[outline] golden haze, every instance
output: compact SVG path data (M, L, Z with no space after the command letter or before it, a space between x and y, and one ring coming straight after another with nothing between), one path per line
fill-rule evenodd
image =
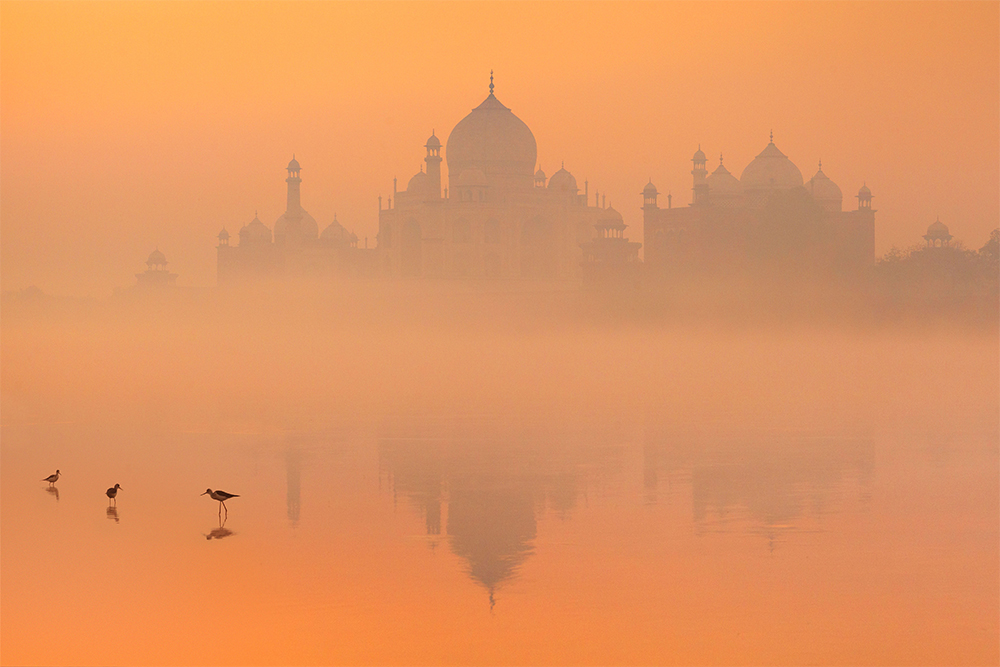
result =
M394 175L405 182L420 166L423 143L432 128L442 137L485 95L489 69L496 69L498 97L534 130L541 166L551 173L561 161L623 212L632 239L641 239L640 189L649 177L680 204L690 199L689 157L699 143L712 158L724 151L727 166L741 170L765 144L768 131L808 178L817 160L845 192L845 207L865 180L877 195L876 251L913 244L938 214L969 247L981 247L999 217L1000 74L996 3L161 3L3 3L0 7L0 283L7 291L34 284L51 293L103 295L128 284L154 245L164 250L184 285L214 284L214 236L224 224L232 231L251 219L256 209L269 225L284 209L284 166L294 151L303 166L303 203L324 226L336 215L347 227L374 244L378 195L389 196Z

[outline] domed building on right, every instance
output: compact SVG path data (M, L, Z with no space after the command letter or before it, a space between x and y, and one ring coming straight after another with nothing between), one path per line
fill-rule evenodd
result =
M860 276L874 264L874 213L871 190L865 184L858 190L856 210L843 211L843 192L827 175L820 160L817 172L807 182L798 167L774 144L773 133L768 144L743 170L738 180L724 165L721 154L718 167L709 174L706 155L699 146L692 159L693 183L691 205L673 208L671 196L665 209L660 207L658 190L651 180L642 191L644 219L644 264L647 277L665 279L673 275L696 273L756 272L775 268L791 270L800 275L821 275Z

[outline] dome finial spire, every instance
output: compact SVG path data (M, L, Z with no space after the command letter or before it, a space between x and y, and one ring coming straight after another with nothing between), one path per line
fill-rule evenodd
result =
M820 157L819 162L819 171L822 171L822 161Z
M492 95L494 91L494 80L493 71L491 68L490 80L490 84L489 88L490 90L490 94Z
M770 132L770 143L773 143L773 128Z

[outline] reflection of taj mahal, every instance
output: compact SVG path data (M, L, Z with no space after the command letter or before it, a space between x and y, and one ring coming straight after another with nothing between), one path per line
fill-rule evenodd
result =
M433 132L426 143L426 167L410 179L405 190L396 192L387 209L380 204L378 243L382 273L391 276L575 279L582 277L583 245L594 239L598 223L621 224L622 218L614 209L591 206L586 182L582 194L574 176L563 167L547 179L541 168L535 169L537 154L535 139L529 127L496 98L491 80L489 96L454 127L445 145L449 181L442 194L441 157L442 143Z

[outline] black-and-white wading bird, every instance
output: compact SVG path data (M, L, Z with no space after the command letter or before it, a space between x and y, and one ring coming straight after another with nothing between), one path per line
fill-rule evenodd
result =
M114 487L107 489L106 494L109 499L109 505L112 500L116 503L116 498L118 490L121 489L120 485L116 483Z
M47 481L50 485L55 484L58 480L60 476L60 470L57 469L56 473L47 477L39 481Z
M226 500L240 496L237 494L233 494L218 490L214 491L210 488L200 495L208 494L211 498L220 502L220 515L223 509L224 507L228 516L228 509L225 505Z

